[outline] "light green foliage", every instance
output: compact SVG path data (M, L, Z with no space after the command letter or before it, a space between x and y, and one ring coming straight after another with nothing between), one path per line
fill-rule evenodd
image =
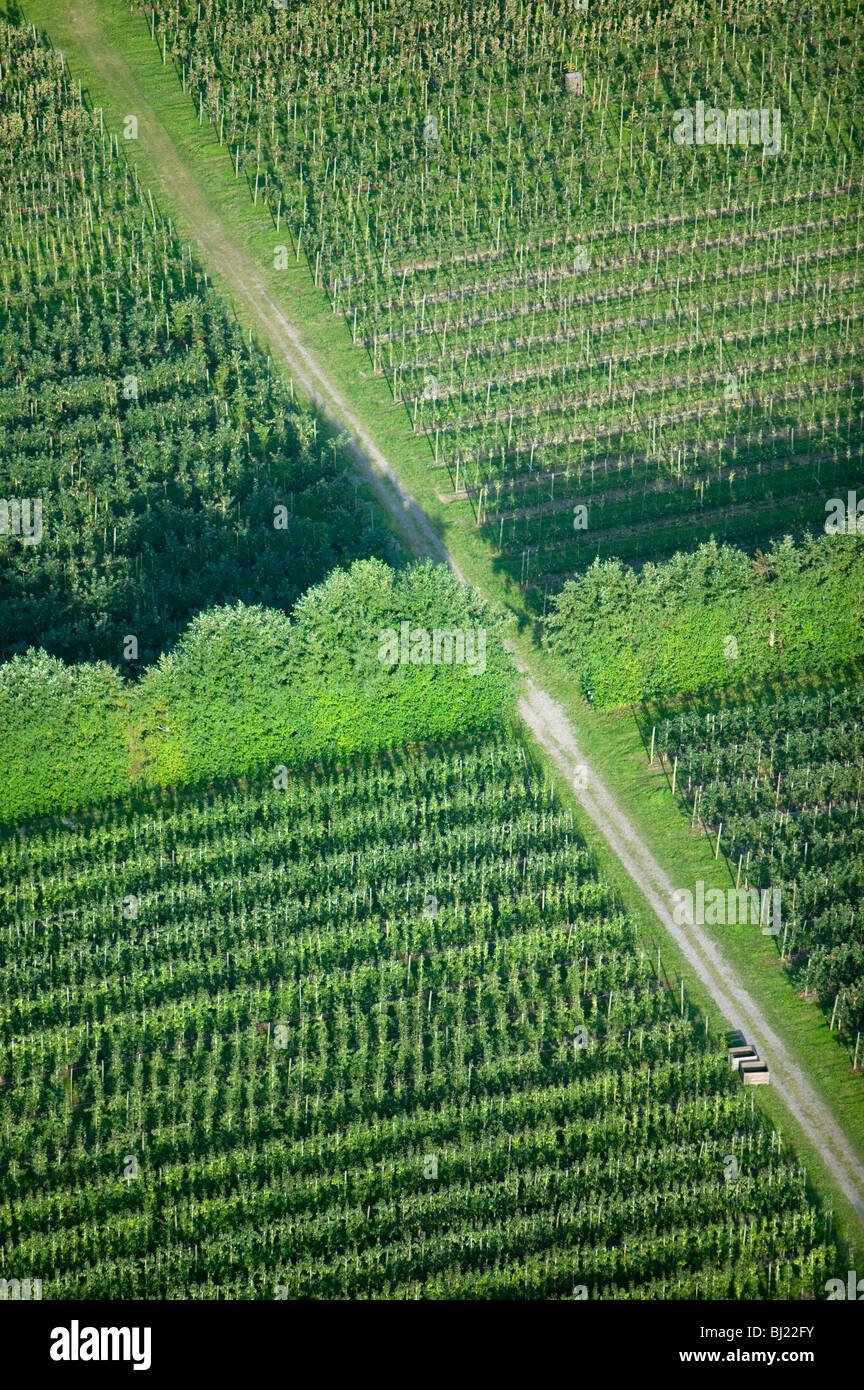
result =
M789 538L753 558L732 547L709 542L690 555L680 553L664 564L646 564L638 574L617 560L597 562L582 575L568 582L550 603L545 640L601 708L785 675L827 674L864 655L864 542L855 536L825 536L795 545Z
M0 666L5 757L12 771L0 791L0 821L103 799L127 791L131 781L170 786L242 775L276 765L294 766L442 739L468 737L501 726L512 706L512 674L501 643L501 622L475 593L461 586L446 567L423 563L396 572L379 561L358 561L347 571L338 570L299 601L292 618L277 610L241 604L204 611L193 620L178 644L132 687L107 665L69 667L39 651ZM379 659L382 629L400 630L403 623L429 631L457 629L467 635L484 631L484 664L383 664Z
M240 606L198 616L178 645L142 682L140 704L144 742L150 754L147 775L163 785L244 773L275 763L287 766L456 736L469 736L499 724L506 715L510 682L499 634L500 622L477 596L459 584L445 567L424 563L397 572L378 561L358 561L347 571L338 570L298 600L291 620L271 610ZM431 631L437 628L486 631L485 670L472 671L467 664L384 664L379 660L382 630L400 630L402 622Z
M171 785L244 773L277 757L285 748L287 710L296 681L295 664L292 660L291 622L288 616L276 610L238 604L232 607L207 610L194 619L176 647L144 675L137 693L136 707L147 760L142 771L146 780Z
M130 758L126 736L129 695L119 674L104 663L71 666L34 649L0 666L0 730L2 734L2 771L0 775L0 821L12 821L97 802L111 796L129 784Z
M305 676L299 736L308 728L316 755L325 739L333 741L335 751L351 752L377 747L395 746L461 735L470 736L501 722L507 704L511 678L501 643L501 621L475 593L462 586L448 569L425 562L396 573L377 561L358 562L347 572L338 572L302 598L294 608L299 656ZM395 665L381 661L383 631L400 633L405 622L428 633L458 630L475 645L475 665L413 662L409 645L407 664L400 659ZM484 670L477 660L477 633L485 633Z

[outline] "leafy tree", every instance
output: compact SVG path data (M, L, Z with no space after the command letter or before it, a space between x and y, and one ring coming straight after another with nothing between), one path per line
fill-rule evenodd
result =
M142 739L149 752L148 776L163 784L243 773L275 763L287 765L470 734L496 725L504 716L510 685L497 619L478 596L460 585L447 568L426 562L397 571L374 559L335 572L297 601L291 620L278 611L240 604L198 615L174 650L143 677L139 705ZM382 632L402 633L402 623L429 633L458 630L474 639L474 665L381 661ZM477 631L485 630L484 661L478 660Z
M511 675L500 632L501 622L476 594L460 585L446 567L423 563L396 572L379 561L359 561L304 594L291 617L279 610L241 603L197 614L177 644L133 685L104 663L69 667L43 651L32 650L0 667L0 709L10 772L0 792L0 819L6 820L119 796L137 781L169 787L416 744L476 735L506 721L511 699ZM382 662L382 631L402 639L403 623L410 634L425 633L429 660ZM449 634L439 660L435 662L434 632ZM466 660L458 660L461 640Z
M596 561L585 573L569 581L551 601L544 641L579 677L583 689L602 707L806 671L823 675L860 657L864 647L864 543L855 536L823 536L796 543L788 537L752 557L737 548L709 541L692 554L677 553L664 564L647 563L638 574L617 560Z
M130 753L126 730L128 719L128 692L120 676L105 663L70 666L40 650L33 649L0 666L0 726L3 730L2 819L14 821L48 812L85 805L115 795L129 784Z

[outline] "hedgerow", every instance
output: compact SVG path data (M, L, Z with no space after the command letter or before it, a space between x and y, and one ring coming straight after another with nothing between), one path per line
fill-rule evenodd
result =
M795 545L789 537L752 557L735 548L709 541L691 555L679 553L663 564L648 564L638 573L618 560L597 561L583 574L567 582L550 602L544 640L600 708L784 675L829 673L864 655L864 542L856 536L823 536Z
M337 570L299 600L291 617L280 611L243 603L207 610L195 617L177 645L133 685L104 663L69 667L36 649L0 667L0 710L9 775L0 788L0 821L56 811L119 795L138 783L169 786L243 775L272 765L288 767L418 743L475 735L498 726L507 716L512 681L500 637L501 622L477 595L460 584L445 567L425 562L397 572L379 561L358 561L347 571ZM450 662L400 660L391 665L380 660L383 631L401 632L403 623L414 631L473 634L475 663L459 662L456 644ZM484 663L477 659L478 634L484 633Z

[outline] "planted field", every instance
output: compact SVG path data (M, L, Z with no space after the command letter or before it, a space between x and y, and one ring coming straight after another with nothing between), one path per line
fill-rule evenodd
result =
M0 656L22 651L32 644L72 660L154 661L203 606L242 599L286 607L342 560L390 551L393 543L376 529L366 502L310 416L296 408L292 390L247 343L225 304L213 293L190 248L180 245L124 156L123 141L103 130L100 113L87 109L62 60L28 30L0 25L0 344L0 523Z
M860 922L864 885L864 814L860 803L864 776L864 685L856 684L841 690L781 696L757 705L684 713L657 723L657 749L676 770L677 789L691 811L719 841L739 885L780 889L783 925L776 941L796 990L817 998L850 1051L854 1065L864 1064L864 942Z
M816 1008L713 949L712 933L671 921L672 884L705 858L616 709L683 696L655 734L691 816L710 828L741 884L781 888L785 928L777 943L800 994L819 1001L857 1066L864 973L858 924L863 691L851 678L860 651L860 537L820 533L862 479L861 158L852 0L692 7L506 0L415 6L400 0L80 0L66 12L32 0L37 29L0 29L0 441L0 720L5 758L0 807L0 1297L107 1300L421 1299L765 1300L856 1296L864 1180L856 1087ZM774 677L835 683L843 668L847 690L719 711L717 688ZM374 519L373 494L416 553L452 562L411 564ZM519 739L521 727L579 804L562 803ZM731 1070L725 1027L741 1029L755 1069ZM582 816L615 855L607 876L581 835ZM706 105L730 109L723 137L705 147ZM146 183L198 241L181 246ZM643 902L670 930L659 945L636 907ZM288 372L329 423L299 407ZM347 471L341 429L369 488ZM207 283L209 267L243 319Z
M235 170L273 221L274 266L302 257L378 373L385 373L416 434L426 435L440 495L464 525L480 528L501 571L539 600L599 554L637 563L692 548L712 535L754 549L776 535L822 528L828 500L860 482L862 430L860 270L862 172L854 6L833 0L807 8L730 3L695 12L683 3L650 11L624 3L580 10L568 2L446 5L416 15L390 0L370 11L363 5L252 6L241 0L148 5L150 28L203 119L215 127ZM684 121L712 104L756 117L713 146L683 140Z
M217 1297L768 1297L819 1293L837 1261L826 1218L807 1197L804 1173L762 1120L686 999L657 980L658 952L619 909L565 814L515 744L499 738L468 749L406 757L196 798L152 797L81 820L74 830L49 828L2 838L2 1031L6 1060L0 1095L4 1190L0 1260L4 1277L42 1277L44 1298Z

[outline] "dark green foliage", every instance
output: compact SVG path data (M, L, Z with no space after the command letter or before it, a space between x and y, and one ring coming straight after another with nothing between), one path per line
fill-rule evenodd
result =
M600 708L788 674L827 674L864 654L864 543L856 536L824 536L795 545L789 538L772 546L767 555L749 556L737 549L708 542L691 555L677 554L665 564L647 564L639 574L615 560L595 563L585 574L569 582L550 603L545 643L565 662Z
M138 639L137 672L177 639L194 612L239 600L285 608L335 566L369 554L392 555L394 543L379 531L343 460L294 401L293 389L244 338L188 249L179 243L94 113L87 110L58 56L35 41L32 32L2 26L0 37L0 181L6 191L0 212L0 497L41 500L43 535L36 545L0 533L0 658L37 646L66 660L123 661L126 636Z

